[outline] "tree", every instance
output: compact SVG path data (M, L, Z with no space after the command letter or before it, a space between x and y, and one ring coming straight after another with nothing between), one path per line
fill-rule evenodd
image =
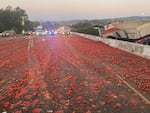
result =
M17 7L13 9L11 6L8 6L4 9L0 9L0 32L5 31L3 30L8 30L12 29L16 31L17 33L21 33L21 32L23 28L23 27L27 29L31 29L29 30L33 29L33 26L31 21L29 21L28 16L29 15L27 15L25 10L20 8L21 7ZM24 17L25 25L23 26L21 25L22 17Z
M83 33L88 34L94 35L98 36L99 35L98 30L94 29L94 26L92 24L85 22L87 23L83 23L81 22L79 23L78 23L74 25L70 26L72 27L72 31L75 32Z

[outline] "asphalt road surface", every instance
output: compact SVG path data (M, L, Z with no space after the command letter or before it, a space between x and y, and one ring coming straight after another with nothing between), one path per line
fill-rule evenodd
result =
M150 113L150 60L125 52L115 48L112 48L100 42L90 40L76 36L64 36L59 35L55 36L37 36L7 40L0 40L0 113Z

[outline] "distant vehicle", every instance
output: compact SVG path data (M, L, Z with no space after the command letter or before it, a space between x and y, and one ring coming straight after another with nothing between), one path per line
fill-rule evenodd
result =
M48 31L46 30L44 30L43 26L37 26L35 30L35 34L38 35L44 35L48 34Z
M70 32L70 28L67 26L63 26L58 29L58 34L66 35L70 35L71 33Z
M71 34L70 31L64 31L63 34L66 35L70 35Z
M36 35L46 35L47 33L43 30L37 30L36 33Z
M64 30L57 32L62 35L70 35L70 33L71 35L70 30Z
M32 35L34 33L30 30L29 30L25 32L25 35Z
M12 37L16 36L16 34L14 30L8 30L3 32L2 33L2 37Z
M55 36L57 33L58 35L58 31L54 31Z

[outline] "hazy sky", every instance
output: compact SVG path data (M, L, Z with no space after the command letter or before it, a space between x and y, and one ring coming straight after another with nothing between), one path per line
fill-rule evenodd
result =
M118 17L135 16L150 16L150 0L0 0L0 8L4 8L9 5L12 6L13 6L13 8L18 6L24 9L25 9L31 20L41 20L39 19L46 20L61 20L80 19L93 19L112 18Z

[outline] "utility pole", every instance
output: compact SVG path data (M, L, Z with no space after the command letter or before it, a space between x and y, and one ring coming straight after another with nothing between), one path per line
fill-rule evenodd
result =
M26 34L25 33L24 27L25 23L24 20L24 16L22 16L21 19L21 24L23 27L22 31L22 35Z

